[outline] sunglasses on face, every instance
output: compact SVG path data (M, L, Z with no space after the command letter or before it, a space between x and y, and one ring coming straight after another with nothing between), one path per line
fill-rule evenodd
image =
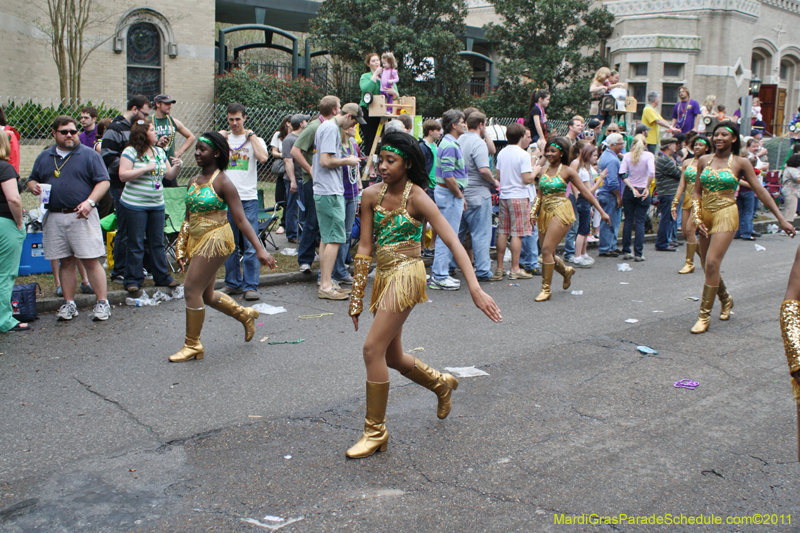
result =
M72 135L73 136L77 134L78 134L78 130L74 129L64 129L62 130L57 130L57 134L58 133L64 136Z

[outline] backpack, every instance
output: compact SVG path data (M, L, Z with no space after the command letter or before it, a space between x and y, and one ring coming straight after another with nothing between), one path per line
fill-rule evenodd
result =
M38 319L38 315L36 307L36 288L39 287L39 295L43 293L38 283L30 283L32 284L15 285L12 291L11 298L12 316L21 323L26 323Z

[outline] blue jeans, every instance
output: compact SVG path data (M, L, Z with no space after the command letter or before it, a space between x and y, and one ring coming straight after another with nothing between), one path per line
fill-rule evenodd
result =
M349 277L346 261L350 249L352 230L355 218L357 199L356 197L353 198L345 198L345 236L346 242L339 246L339 251L333 269L332 279L336 280L343 280Z
M144 281L143 266L145 251L144 242L146 237L150 254L150 259L155 285L160 286L167 286L173 279L168 270L165 254L164 238L165 210L163 207L159 209L145 210L138 210L126 209L126 220L128 225L127 236L127 251L125 263L124 287L135 285L141 287Z
M651 202L651 197L649 196L644 200L634 197L633 192L630 188L626 188L623 195L623 206L624 215L623 238L622 251L627 254L631 253L631 234L635 227L634 255L639 257L643 255L643 245L645 220L647 216L647 212Z
M250 242L243 235L234 223L230 209L227 215L233 234L236 247L233 252L225 262L225 286L236 290L240 288L244 291L257 291L260 271L260 264L256 254L256 250ZM258 232L258 200L244 200L241 202L246 217L256 235ZM240 269L240 259L243 254L243 261ZM242 245L245 249L242 255L241 249Z
M750 238L753 230L753 218L755 207L755 193L750 189L742 187L739 191L737 201L737 205L739 213L739 227L735 235L736 238Z
M533 233L522 238L522 242L520 260L520 266L527 271L532 271L538 267L538 226L533 228Z
M297 199L298 195L301 191L301 184L298 184L298 191L294 193L290 193L291 183L289 179L284 179L285 191L285 234L287 239L296 241L298 229L297 223L298 219L298 212Z
M611 225L607 224L602 218L600 224L599 253L605 253L615 251L616 247L619 228L619 210L616 197L612 194L599 193L597 198L602 208L609 216L611 221Z
M319 240L319 227L317 217L313 191L313 180L303 184L302 196L305 209L305 215L303 221L303 229L298 248L298 265L306 264L310 265L314 262L316 244Z
M480 204L472 205L468 203L467 210L462 212L459 235L460 241L466 237L467 231L471 234L476 276L479 280L484 281L492 278L490 250L492 227L492 208L491 197L482 199Z
M659 198L659 209L660 217L655 246L656 250L664 250L668 249L673 228L676 223L673 219L671 213L671 204L675 195L661 195Z
M442 214L455 233L458 234L460 229L462 215L464 211L464 200L456 197L447 187L436 185L434 192L434 196L436 204ZM437 235L436 242L436 252L432 267L432 277L436 280L443 280L449 277L449 267L454 255L444 244L440 236Z
M114 265L112 270L111 277L125 276L125 264L127 256L127 231L126 214L127 210L122 204L120 200L123 189L110 188L110 190L114 205L117 221L117 227L116 234L114 238L114 249L113 253Z
M576 214L576 221L575 221L566 235L564 247L564 258L569 259L573 258L575 254L575 243L578 230L577 209L577 202L574 196L570 195L570 199L573 209Z

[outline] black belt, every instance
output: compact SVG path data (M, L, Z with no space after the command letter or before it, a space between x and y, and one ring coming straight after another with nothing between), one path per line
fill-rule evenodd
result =
M75 213L77 209L77 207L73 208L69 208L55 209L47 209L51 212L66 214L71 213Z

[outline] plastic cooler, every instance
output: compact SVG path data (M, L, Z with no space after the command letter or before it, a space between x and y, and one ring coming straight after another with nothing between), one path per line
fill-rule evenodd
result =
M19 269L19 276L34 274L48 273L52 273L50 262L45 259L42 241L43 233L38 232L34 233L27 233L23 246Z

